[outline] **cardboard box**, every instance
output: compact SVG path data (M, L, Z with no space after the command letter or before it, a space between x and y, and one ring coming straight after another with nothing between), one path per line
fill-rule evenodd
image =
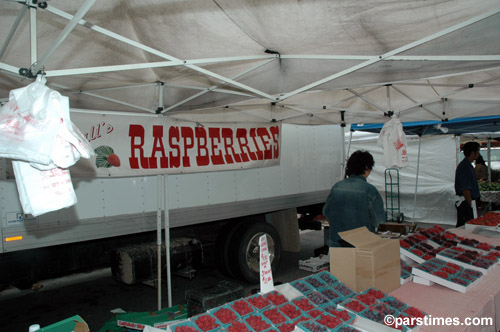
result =
M341 238L354 246L353 248L330 248L330 272L340 280L356 292L360 292L368 288L373 287L388 293L400 287L400 247L398 239L384 239L377 235L371 232L365 227L355 229L338 233Z

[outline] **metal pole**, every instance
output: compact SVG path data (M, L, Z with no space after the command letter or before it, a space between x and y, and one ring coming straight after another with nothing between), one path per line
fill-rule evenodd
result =
M162 279L161 274L162 266L162 262L161 258L162 252L161 248L162 244L162 232L161 234L162 226L162 207L164 199L163 198L163 191L162 187L164 182L162 178L164 175L157 175L157 213L156 217L157 223L157 306L158 310L161 310L161 293Z
M422 137L423 136L419 135L419 139L418 154L417 161L416 180L415 188L414 201L413 215L412 218L414 222L415 220L415 214L417 195L418 185L419 171L420 159L421 147L421 143Z
M33 73L37 73L44 65L60 45L68 36L71 32L76 26L83 17L90 9L94 4L97 0L86 0L77 12L73 18L66 26L60 34L53 44L40 60L34 67L32 71Z
M345 127L341 126L341 138L342 142L341 147L341 169L340 178L341 180L344 176L345 170L345 159L346 161L345 154ZM350 144L350 141L349 142Z
M164 175L164 201L165 207L164 211L165 211L164 215L165 219L165 235L166 257L167 283L168 297L168 307L172 307L172 299L171 282L170 259L170 234L169 229L170 225L169 218L168 190L168 175Z
M36 63L38 58L37 51L37 11L36 7L30 6L30 12L29 10L30 16L30 54L31 64L32 64ZM38 71L38 70L34 72L35 73L39 72Z
M488 168L488 181L490 184L492 180L491 175L491 137L488 137L487 140L487 150Z

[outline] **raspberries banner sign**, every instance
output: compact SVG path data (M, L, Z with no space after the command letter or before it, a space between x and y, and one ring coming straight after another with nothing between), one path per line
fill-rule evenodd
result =
M211 123L203 124L178 121L167 118L85 114L75 113L71 117L95 149L95 155L91 160L83 161L72 168L72 176L87 176L100 177L187 173L265 167L279 165L281 145L281 123L217 124Z

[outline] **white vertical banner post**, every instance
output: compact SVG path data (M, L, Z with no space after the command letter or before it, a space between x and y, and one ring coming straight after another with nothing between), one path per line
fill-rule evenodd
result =
M265 234L259 238L260 256L260 284L261 294L264 294L274 290L274 286L272 273L271 262L270 262L268 246L267 241L267 235Z
M164 199L163 198L163 191L162 189L164 180L162 179L163 175L157 175L157 213L156 217L157 223L157 302L158 310L161 310L161 296L162 278L161 274L162 266L161 262L162 262L161 258L162 252L161 248L162 244L162 232L161 234L162 226L162 208Z
M162 175L164 178L164 207L165 229L166 264L167 284L168 307L172 307L172 301L171 280L170 257L170 234L169 230L170 226L169 215L168 192L168 175Z

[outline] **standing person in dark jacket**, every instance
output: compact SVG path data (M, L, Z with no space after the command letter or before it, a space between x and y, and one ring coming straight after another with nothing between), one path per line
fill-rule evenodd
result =
M478 142L467 142L463 147L464 158L458 165L455 174L455 191L457 195L464 199L457 207L457 222L456 227L462 226L469 220L474 218L472 204L473 206L473 201L480 199L480 193L473 166L472 167L472 162L478 158L480 154L479 152L480 146Z
M376 232L378 225L386 220L382 197L374 185L367 183L367 177L369 176L374 165L374 160L370 152L357 150L353 153L347 162L345 179L336 183L332 188L323 209L323 214L328 220L330 224L328 244L329 247L336 247L347 246L346 242L340 239L338 232L345 231L365 226L372 232Z

